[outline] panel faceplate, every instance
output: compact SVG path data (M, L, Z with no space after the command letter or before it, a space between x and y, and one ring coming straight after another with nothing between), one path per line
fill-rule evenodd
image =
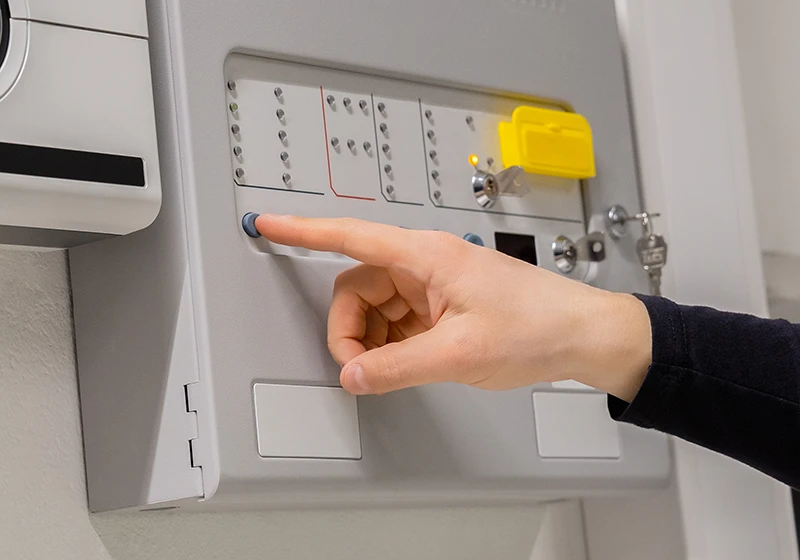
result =
M496 173L502 170L498 131L498 123L510 120L514 108L526 103L560 110L558 105L429 86L233 54L226 63L225 81L233 181L235 185L239 220L246 212L296 212L305 215L352 215L346 202L372 205L373 219L410 227L447 230L459 235L478 234L487 246L492 246L492 229L536 235L539 220L562 222L568 230L582 229L584 215L580 182L526 174L527 189L524 196L501 196L490 209L480 207L473 192L472 177L478 167ZM414 223L400 221L396 204L418 207L415 212L406 208L403 213L413 217ZM289 201L286 209L283 200L270 191L292 192L303 198ZM551 227L545 228L542 249L552 241ZM264 241L247 241L266 250ZM478 158L477 166L471 164L470 155ZM457 219L458 227L449 226L448 221ZM493 225L481 228L489 220Z

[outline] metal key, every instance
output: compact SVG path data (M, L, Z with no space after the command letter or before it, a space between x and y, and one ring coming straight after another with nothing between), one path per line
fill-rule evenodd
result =
M667 261L667 244L663 236L654 233L652 226L652 218L657 217L659 214L653 214L644 213L636 215L634 219L641 222L643 229L643 235L636 243L636 251L643 269L647 272L649 278L651 294L655 296L661 296L661 282L662 270Z

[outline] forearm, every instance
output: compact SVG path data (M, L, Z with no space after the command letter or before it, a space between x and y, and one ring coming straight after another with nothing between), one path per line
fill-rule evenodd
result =
M666 432L735 458L793 486L800 486L800 327L784 321L763 319L704 308L680 306L661 298L642 297L650 320L652 336L652 361L634 398L618 392L609 392L625 399L609 397L609 409L614 419Z

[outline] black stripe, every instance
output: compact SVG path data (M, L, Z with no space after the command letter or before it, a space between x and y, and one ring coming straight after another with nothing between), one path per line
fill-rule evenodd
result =
M128 186L145 187L145 172L143 159L129 156L106 154L0 142L0 173L41 177Z

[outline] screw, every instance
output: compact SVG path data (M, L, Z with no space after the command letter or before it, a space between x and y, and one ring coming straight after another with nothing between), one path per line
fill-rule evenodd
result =
M277 86L274 90L274 94L277 99L281 99L283 95L283 91L282 88L278 87Z
M289 159L289 154L285 151L280 153L280 158L282 162L287 162Z
M438 181L440 175L439 171L435 170L434 169L431 173L431 177L435 180L433 181Z
M387 164L384 168L384 172L388 175L390 175L392 172L392 166Z
M381 102L379 102L377 106L378 109L381 114L385 114L386 110L386 106L385 103Z
M386 144L383 144L381 150L386 154L388 154L390 151L390 145Z
M231 130L232 134L237 135L240 133L240 127L238 124L234 124L231 126Z
M238 157L242 155L242 149L240 146L236 146L233 148L233 152L236 157Z
M291 176L289 173L286 173L282 174L282 179L285 184L289 185L291 182Z
M394 194L395 190L396 189L392 186L394 185L387 185L386 187L386 191L390 196Z
M351 139L350 138L347 142L347 145L350 150L354 150L355 146L355 141Z
M369 153L371 150L372 145L368 142L364 142L363 147L365 151L365 152Z
M237 86L236 87L236 82L232 80L231 80L227 82L227 88L231 91L235 91Z
M243 168L238 168L235 170L235 174L237 178L242 178L245 174L245 172Z
M428 130L427 133L427 137L430 139L428 140L433 140L435 137L435 132L432 130Z
M429 153L429 156L431 160L435 160L436 159L438 155L436 151L435 150L431 150Z
M433 195L434 199L438 201L441 199L441 191L437 190L433 192Z
M330 141L332 146L335 148L338 148L339 144L340 143L338 138L336 137L332 137Z
M351 104L351 102L350 98L346 97L344 98L343 99L343 105L346 107L344 108L349 108Z
M283 122L285 117L285 112L283 109L279 109L276 111L276 115L279 121Z
M285 130L280 130L278 133L278 137L281 142L285 142L288 136L288 135Z
M424 114L426 118L429 122L432 122L433 116L433 114L431 110L426 110L424 113Z
M473 126L474 122L474 120L472 116L467 116L466 119L466 124L471 127Z
M233 102L229 104L229 107L231 112L234 113L238 112L239 107L237 103Z
M388 125L385 123L381 123L379 127L380 131L385 135L387 135L388 131Z
M328 95L326 98L327 103L331 106L333 106L335 102L335 99L333 95Z
M368 104L367 103L365 100L360 100L359 103L359 107L364 111L368 110L367 109Z

